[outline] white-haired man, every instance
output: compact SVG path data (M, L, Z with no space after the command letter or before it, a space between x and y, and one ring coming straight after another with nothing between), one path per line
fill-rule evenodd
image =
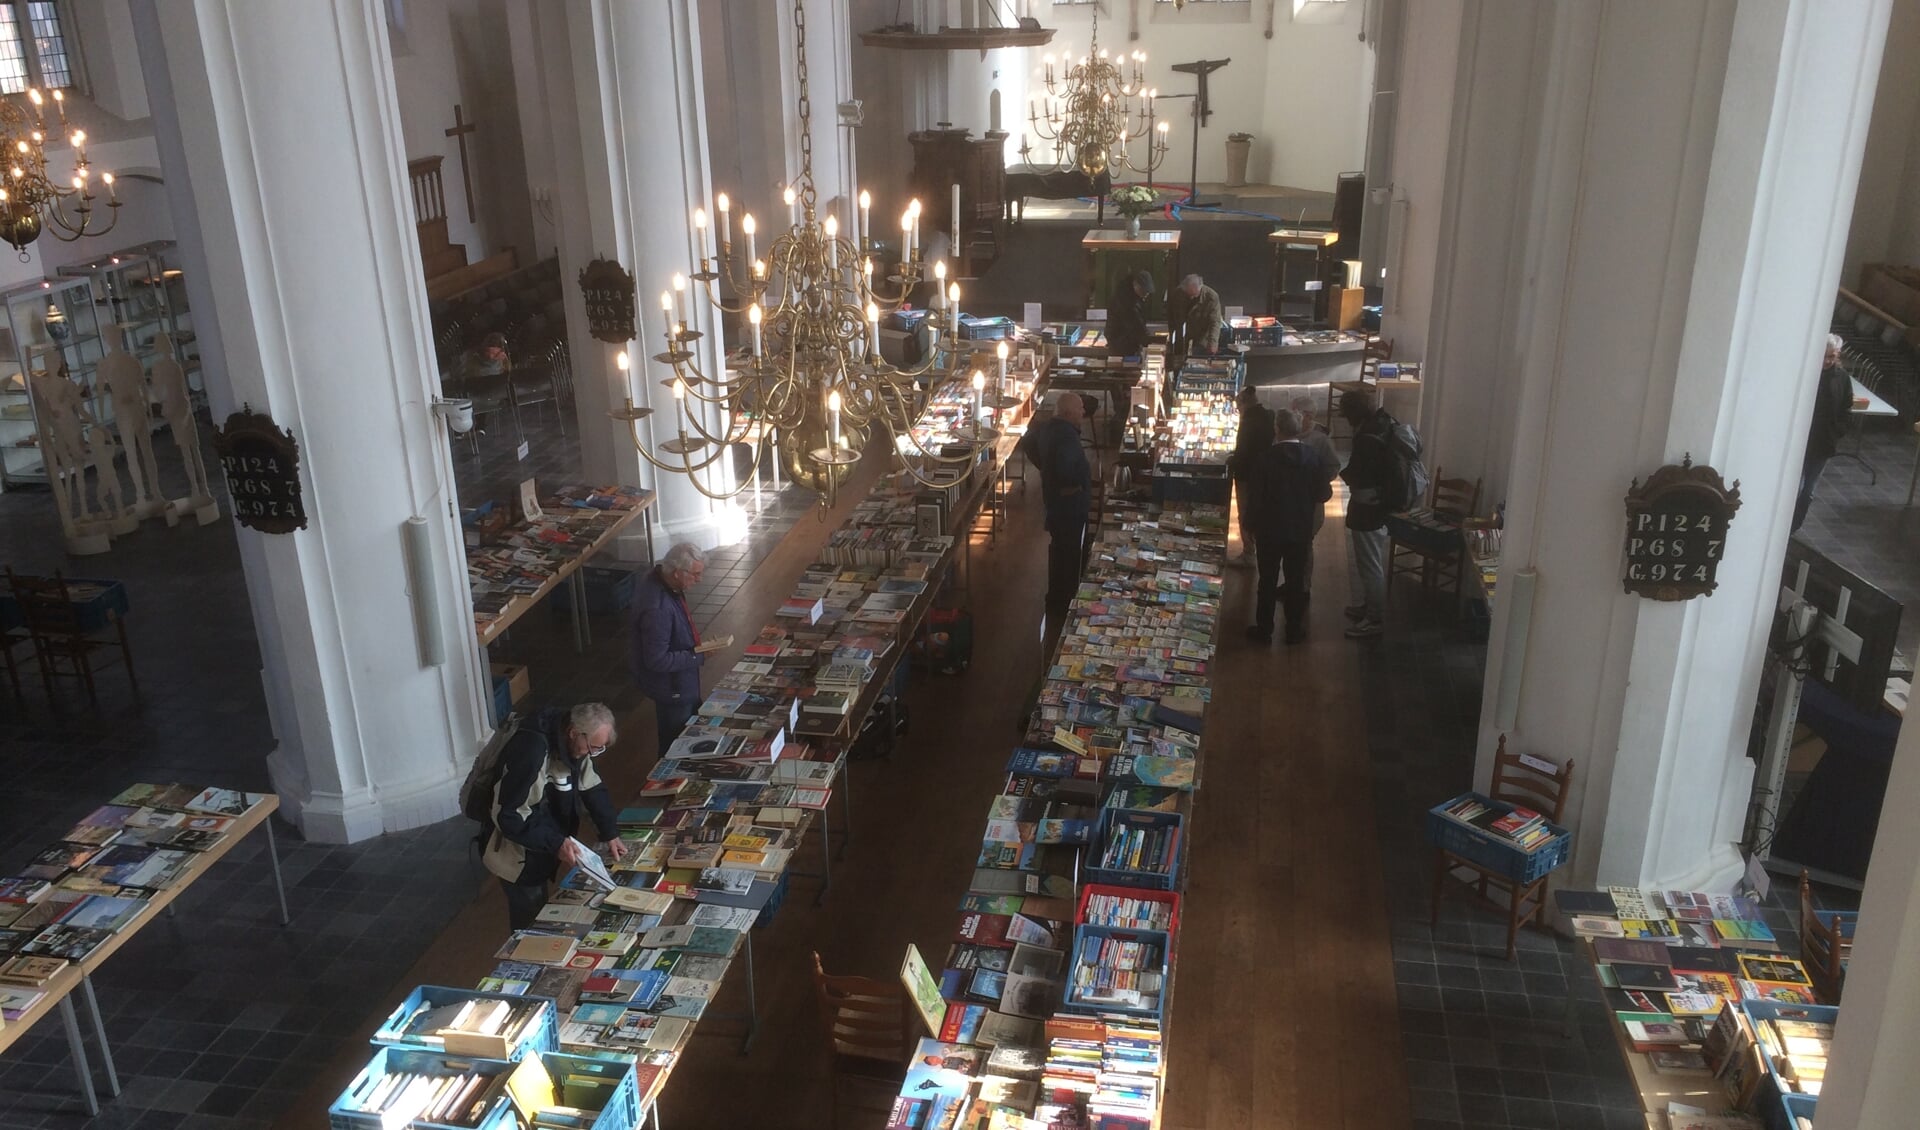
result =
M705 555L693 544L684 542L674 545L663 558L636 586L630 644L630 666L639 690L655 704L658 754L663 755L697 708L701 697L700 672L705 656L697 650L701 638L685 594L703 578Z
M1829 334L1818 383L1791 530L1797 531L1807 516L1815 488L1827 462L1836 453L1839 440L1850 426L1853 398L1851 378L1840 363L1844 341L1837 334Z
M501 752L501 766L493 803L493 826L482 860L503 885L512 929L530 928L547 899L549 882L582 860L577 839L583 813L590 818L609 858L617 860L626 853L619 836L615 808L592 762L616 739L614 720L609 708L600 703L581 703L569 709L544 709L521 725Z

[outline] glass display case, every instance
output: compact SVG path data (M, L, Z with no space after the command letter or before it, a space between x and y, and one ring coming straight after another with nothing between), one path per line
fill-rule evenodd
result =
M176 242L162 239L106 254L91 262L59 268L62 277L89 279L92 284L94 297L101 307L108 327L121 333L120 347L140 358L144 368L150 369L157 352L157 338L164 332L173 340L176 357L187 371L189 386L198 402L203 398L196 344Z
M34 371L59 372L63 364L69 377L81 386L83 401L95 424L106 425L113 419L110 399L97 387L96 367L105 350L91 283L85 279L33 282L0 294L7 318L0 330L0 487L45 483L47 477L40 451L35 406L26 382Z

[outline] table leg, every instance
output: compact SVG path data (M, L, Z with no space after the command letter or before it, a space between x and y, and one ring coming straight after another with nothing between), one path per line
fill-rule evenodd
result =
M59 1004L63 1025L68 1039L71 1057L86 1108L90 1116L97 1116L100 1109L78 1023L69 994L61 999Z
M744 936L747 979L746 986L748 998L747 1030L740 1049L742 1056L748 1053L757 1035L758 1021L753 942L752 937L753 927L749 927Z
M117 1097L121 1092L121 1087L100 1012L94 987L89 976L83 975L82 984L107 1078L110 1094Z
M852 831L852 795L850 767L849 771L842 774L841 790L843 801L843 828L841 848L842 854L851 841Z
M648 553L650 563L657 561L654 542L654 525L652 512L650 508L642 512L642 518Z
M272 824L272 817L270 813L264 822L269 850L270 862L275 882L281 915L281 925L289 925L290 917L287 905L280 864L277 852L277 843Z
M821 813L820 826L820 836L823 870L821 874L822 883L816 894L815 905L821 905L831 886L831 868L833 857L830 827L827 810L823 809Z
M584 566L574 574L576 590L575 595L578 603L581 631L586 643L592 644L590 610L586 602L587 592L585 585Z

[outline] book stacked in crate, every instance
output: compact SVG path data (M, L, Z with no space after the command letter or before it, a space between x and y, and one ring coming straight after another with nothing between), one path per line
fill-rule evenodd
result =
M1107 1130L1135 1130L1156 1125L1165 1089L1162 1026L1173 983L1183 880L1181 848L1198 766L1218 612L1217 586L1224 549L1224 512L1208 507L1153 509L1121 506L1122 523L1105 530L1069 614L1024 742L1009 755L1000 795L990 800L982 843L949 950L936 977L946 1011L936 1036L944 1047L988 1051L1000 1066L944 1051L955 1074L932 1082L952 1098L936 1102L916 1090L913 1076L897 1100L890 1126L927 1130L996 1118L1010 1130L1044 1127L1057 1118ZM1013 1100L988 1078L1011 1072L1037 1083L1029 1103Z
M1571 849L1571 833L1527 808L1468 792L1428 810L1427 837L1436 847L1521 882L1532 882L1563 864Z
M1703 1047L1706 1061L1729 1106L1756 1114L1767 1130L1798 1130L1813 1123L1838 1012L1836 1007L1767 1000L1729 1001L1718 1015Z

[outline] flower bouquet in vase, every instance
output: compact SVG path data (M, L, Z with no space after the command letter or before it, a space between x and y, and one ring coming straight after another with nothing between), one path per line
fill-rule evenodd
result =
M1127 232L1130 239L1139 237L1141 217L1158 208L1158 192L1144 182L1118 186L1112 190L1109 197L1116 209L1127 221Z

